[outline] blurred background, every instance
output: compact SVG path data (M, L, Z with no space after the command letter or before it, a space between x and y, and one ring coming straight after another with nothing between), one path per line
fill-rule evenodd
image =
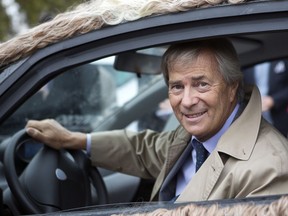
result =
M0 0L0 43L5 41L16 35L24 32L28 29L37 25L41 22L45 21L45 19L65 11L71 7L72 7L86 0Z

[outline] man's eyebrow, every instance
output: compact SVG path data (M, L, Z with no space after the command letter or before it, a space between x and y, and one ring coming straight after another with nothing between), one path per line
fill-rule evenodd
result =
M203 79L204 78L206 77L203 75L195 75L197 76L192 76L192 78L191 79L195 81L198 81Z
M207 76L203 75L195 75L197 76L193 76L192 75L191 80L196 81L198 81L203 79ZM170 80L168 83L169 85L182 84L182 81L180 80Z
M177 80L173 81L169 81L168 83L169 85L182 84L181 80Z

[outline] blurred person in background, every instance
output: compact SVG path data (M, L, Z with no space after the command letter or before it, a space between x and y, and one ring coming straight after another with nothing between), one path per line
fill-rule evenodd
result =
M266 62L258 64L253 67L244 70L244 81L246 84L257 85L260 91L262 98L262 111L263 117L277 128L283 135L287 137L288 133L288 59L283 59L270 62Z

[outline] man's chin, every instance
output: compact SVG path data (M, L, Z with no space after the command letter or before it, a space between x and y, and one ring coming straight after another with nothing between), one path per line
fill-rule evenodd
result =
M184 127L187 132L192 135L198 138L198 137L202 137L203 133L203 129L198 127L185 127L187 126Z

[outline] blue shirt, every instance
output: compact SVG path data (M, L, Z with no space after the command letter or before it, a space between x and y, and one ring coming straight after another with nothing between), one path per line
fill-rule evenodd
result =
M196 152L193 148L192 153L192 161L188 161L184 163L177 177L176 190L175 196L176 195L177 196L182 192L193 176L195 174L196 170ZM211 154L211 152L215 149L218 142L221 137L227 130L233 121L237 113L239 108L239 104L237 104L227 120L226 121L222 128L212 137L203 143L204 146L207 151ZM190 145L192 145L192 139L196 139L193 135L189 144Z

